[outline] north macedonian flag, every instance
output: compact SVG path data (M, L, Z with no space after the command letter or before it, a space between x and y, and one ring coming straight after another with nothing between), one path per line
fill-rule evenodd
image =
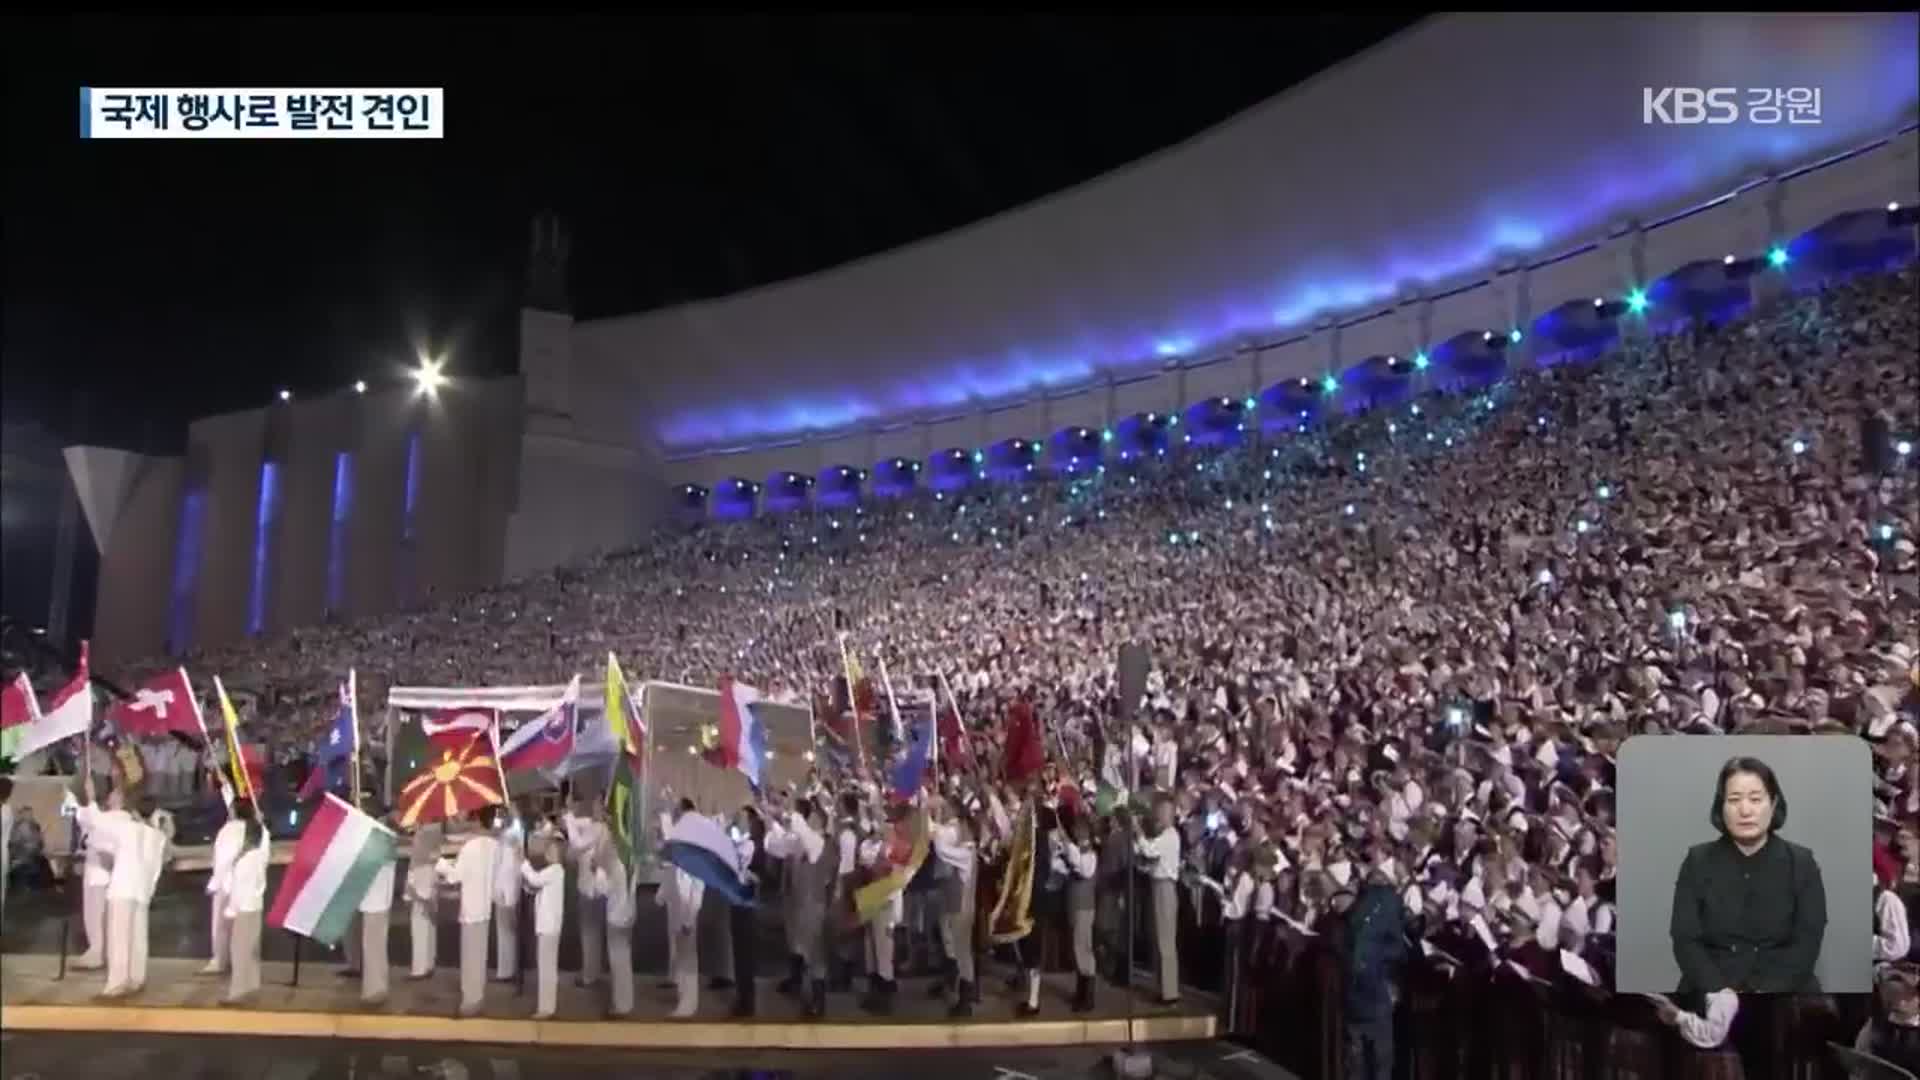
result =
M459 751L443 749L441 759L428 767L404 786L397 800L400 827L410 829L422 824L454 818L488 805L504 804L505 796L501 788L499 768L493 755L489 732L476 733Z

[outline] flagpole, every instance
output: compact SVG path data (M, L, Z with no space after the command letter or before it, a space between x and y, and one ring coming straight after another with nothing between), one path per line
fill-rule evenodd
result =
M854 675L852 656L847 644L847 632L841 631L837 638L842 657L845 676L848 683L849 701L854 717L855 750L860 771L863 778L869 774L869 768L865 753L857 685Z
M887 665L883 657L880 658L880 666L883 682L888 698L896 744L904 745L906 741L900 716L898 710L896 697L891 683Z
M946 693L951 711L955 713L956 723L956 736L962 741L962 745L972 749L966 742L966 735L963 718L960 713L957 702L946 673L942 670L937 673L941 687ZM936 704L936 734L938 730L937 723L937 701Z
M352 731L352 749L350 765L352 803L356 810L361 809L361 740L357 707L357 676L355 670L350 667L348 685L348 706Z

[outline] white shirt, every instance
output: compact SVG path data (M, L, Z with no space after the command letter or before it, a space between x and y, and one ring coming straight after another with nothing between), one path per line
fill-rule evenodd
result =
M562 929L564 909L565 868L557 863L552 863L537 871L528 862L520 864L520 873L528 889L535 894L534 923L536 936L558 935ZM467 849L462 848L463 857ZM463 891L463 909L465 895Z
M779 859L802 857L809 863L817 861L824 850L824 838L796 813L790 813L785 824L775 821L769 822L769 830L765 838L768 854Z
M623 928L633 926L637 919L637 900L625 866L616 858L607 868L596 872L600 877L599 885L607 900L607 920L609 926Z
M245 823L237 819L229 819L217 832L213 845L211 874L206 889L210 895L229 891L231 877L235 861L240 856L245 836Z
M934 827L931 833L932 846L937 857L954 869L963 882L973 881L975 854L972 842L963 842L960 828L957 823L947 822Z
M522 886L520 869L524 861L520 842L516 836L500 839L495 864L493 903L497 906L512 908L517 907Z
M107 894L109 900L139 901L144 893L147 875L142 857L145 847L143 833L145 826L131 815L123 811L100 814L101 821L89 835L90 844L112 857L108 871Z
M1152 761L1154 768L1156 786L1163 790L1170 790L1174 785L1177 776L1178 748L1172 737L1167 737L1155 744L1152 751Z
M1693 1046L1703 1049L1715 1049L1725 1042L1731 1025L1738 1011L1738 997L1734 991L1724 989L1707 995L1707 1013L1704 1018L1681 1009L1676 1027L1681 1036Z
M131 819L125 810L102 810L97 802L77 808L75 819L84 837L87 850L83 883L86 888L106 888L110 882L114 840L125 823Z
M1181 842L1179 832L1173 828L1164 828L1154 837L1141 837L1136 840L1136 855L1142 862L1141 867L1155 880L1173 881L1178 879L1181 853Z
M1062 840L1054 845L1055 861L1062 872L1082 880L1094 878L1097 869L1097 854L1091 847L1081 848L1070 841Z
M234 861L227 893L226 916L231 919L242 913L258 913L263 909L267 880L269 844L264 842L253 847L245 849Z
M1904 959L1911 947L1908 913L1902 900L1893 890L1882 890L1875 902L1876 929L1873 946L1874 962L1890 962Z
M843 828L838 835L838 874L843 877L853 873L860 856L861 842L852 828Z
M387 913L391 910L394 897L395 861L389 859L378 869L358 907L358 911L363 914Z
M576 866L576 890L581 896L590 897L601 895L596 890L598 886L592 874L584 869L590 861L591 855L603 836L610 834L607 825L590 817L578 817L567 811L562 819L568 837L568 858Z
M490 920L494 877L494 865L499 846L499 841L487 833L469 837L463 844L454 860L442 860L438 867L442 880L459 883L460 889L459 923L464 924L484 922Z
M1222 906L1222 916L1224 920L1231 921L1241 919L1247 914L1254 889L1255 883L1252 876L1243 873L1230 876L1230 882L1221 888Z

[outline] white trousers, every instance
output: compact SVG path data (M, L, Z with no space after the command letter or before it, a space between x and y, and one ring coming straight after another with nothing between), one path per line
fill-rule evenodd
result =
M558 960L560 936L556 934L536 934L537 1002L535 1016L541 1018L551 1017L557 1008Z
M894 924L892 920L880 915L867 924L869 971L882 980L892 981L894 977Z
M106 992L113 993L136 991L144 985L147 966L147 904L131 900L113 900L108 904L109 928L107 934L107 975Z
M697 937L693 925L683 928L670 928L670 964L677 997L676 1007L672 1015L676 1017L691 1017L698 1009L699 986Z
M634 975L632 961L632 927L609 924L607 928L606 940L611 986L611 1013L622 1017L631 1013L634 1001Z
M218 892L210 895L210 961L207 968L214 971L223 972L229 967L231 922L225 914L229 896L227 892Z
M258 991L261 983L260 962L262 915L261 911L239 912L231 922L232 933L231 948L231 973L229 997L235 999Z
M433 902L416 899L410 902L410 931L412 954L411 974L416 977L423 977L432 973L436 963L436 943L437 929L434 918L435 908Z
M74 965L81 968L98 968L106 962L107 927L107 887L103 885L83 887L83 924L87 940L87 949Z
M581 964L580 978L582 985L591 985L598 981L602 959L605 953L606 919L606 902L604 898L581 895L578 899Z
M381 1001L387 996L389 984L389 945L390 911L360 913L361 949L362 1000L369 1003Z
M493 909L493 920L495 932L496 957L495 970L497 978L504 980L513 979L518 974L518 938L517 934L518 904L504 905L496 903Z
M488 922L460 923L460 966L461 1006L463 1010L476 1010L481 1006L485 989L488 934Z

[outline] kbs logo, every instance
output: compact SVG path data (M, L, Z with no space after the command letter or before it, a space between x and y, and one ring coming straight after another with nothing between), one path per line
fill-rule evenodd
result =
M1704 88L1690 87L1647 88L1643 88L1643 124L1695 125L1700 124L1733 124L1740 118L1737 88L1728 87Z

